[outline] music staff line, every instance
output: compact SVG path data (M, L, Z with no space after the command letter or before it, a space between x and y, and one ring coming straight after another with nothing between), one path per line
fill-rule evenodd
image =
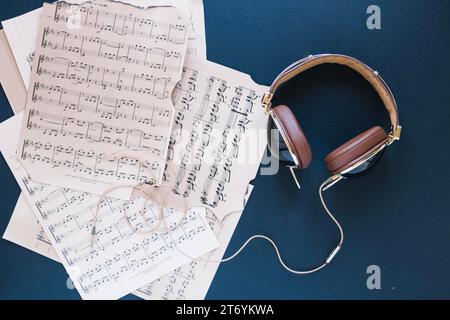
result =
M58 79L74 80L76 84L84 84L105 89L110 88L127 91L140 93L153 96L164 100L168 95L169 84L173 81L167 77L155 77L146 73L136 74L127 72L123 69L119 70L108 68L99 67L78 61L74 61L61 57L50 57L40 54L36 72L39 76L43 75ZM43 66L47 64L64 67L62 70L47 68ZM139 82L143 82L141 86L138 85ZM123 79L129 79L128 83Z
M98 37L79 35L65 31L59 31L46 27L44 31L41 43L41 48L50 48L54 50L59 50L78 54L83 57L84 56L100 57L148 67L165 71L177 71L180 67L182 53L174 51L168 51L162 48L154 47L150 48L146 46L137 44L128 44L121 42L111 41L107 41ZM51 36L58 38L62 38L61 41L52 41ZM75 44L68 44L68 40L73 40L79 42ZM139 57L132 57L138 54L144 55L143 60ZM95 46L90 49L86 48L87 45ZM167 63L172 59L177 63Z
M73 169L73 172L82 172L95 177L102 176L113 176L121 180L130 180L142 182L154 182L156 178L147 176L148 171L135 159L123 156L121 157L112 157L108 159L104 153L98 153L92 150L76 149L70 146L56 145L25 139L21 152L21 158L48 164L50 164L54 167L63 167ZM144 165L155 172L155 177L159 177L160 163L156 160L154 161L149 161Z
M41 112L35 109L30 109L27 120L26 129L37 129L46 135L55 136L69 136L94 142L110 144L132 148L146 150L156 155L161 155L161 150L154 147L146 142L150 141L162 142L164 145L165 138L161 135L150 134L140 129L130 129L119 127L106 125L102 122L80 120L73 117L67 117L56 114Z
M33 86L32 101L35 102L62 107L64 111L70 110L78 112L88 112L100 115L101 118L110 119L116 119L133 120L146 125L150 125L154 127L162 126L166 127L170 125L170 121L172 110L144 104L132 100L113 98L106 96L89 94L81 91L69 89L59 86L47 85L37 81ZM53 99L48 97L55 93L57 96ZM45 95L39 95L39 91L45 91ZM66 95L69 99L66 100Z

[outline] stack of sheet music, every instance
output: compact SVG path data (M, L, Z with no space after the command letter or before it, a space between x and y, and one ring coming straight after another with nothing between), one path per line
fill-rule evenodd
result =
M255 177L265 149L267 116L259 103L267 88L253 82L249 76L206 60L203 0L98 0L86 2L74 1L46 4L41 8L4 22L0 36L0 80L15 115L0 125L0 149L22 191L5 234L4 238L63 264L82 299L117 299L130 293L146 299L203 299L210 285L233 233L252 189L251 180ZM156 204L130 193L132 188L118 188L123 185L166 185L167 202L161 219ZM145 233L147 226L160 223L162 218L166 227ZM186 203L188 211L180 212L173 203Z

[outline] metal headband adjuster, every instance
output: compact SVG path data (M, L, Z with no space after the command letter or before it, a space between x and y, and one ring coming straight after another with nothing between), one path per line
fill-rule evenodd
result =
M273 93L269 92L266 92L262 97L262 105L265 110L266 114L268 114L271 107L271 101L273 97Z
M402 126L398 125L399 126L393 127L393 128L391 132L390 132L388 136L389 136L388 145L390 145L394 142L400 140L402 130Z

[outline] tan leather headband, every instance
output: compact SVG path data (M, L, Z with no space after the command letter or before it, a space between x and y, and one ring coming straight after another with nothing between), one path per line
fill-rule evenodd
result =
M277 77L272 84L269 91L269 98L270 100L280 86L284 83L303 72L318 65L325 64L337 64L344 65L354 70L363 76L375 89L382 100L389 114L392 127L395 131L399 127L399 123L397 107L395 99L390 89L378 73L365 64L354 58L349 56L336 54L322 54L318 55L310 56L294 63L289 66L281 73Z

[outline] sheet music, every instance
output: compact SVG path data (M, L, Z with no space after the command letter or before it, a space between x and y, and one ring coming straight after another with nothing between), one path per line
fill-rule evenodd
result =
M33 180L92 193L101 194L119 181L151 181L159 185L162 178L174 111L171 98L173 88L180 77L186 49L188 26L178 15L176 9L171 7L157 10L150 9L146 10L123 4L97 0L93 4L71 5L61 1L53 5L45 4L42 11L36 51L21 136L16 155ZM146 163L138 163L130 157L132 150L138 150L141 158L145 157ZM120 192L114 195L126 199L129 194ZM128 149L127 156L114 154ZM128 14L122 14L125 8Z
M201 262L196 263L190 262L188 264L181 267L140 288L132 293L144 299L204 299L207 293L220 263L207 262L209 263ZM58 262L60 262L58 257L43 229L40 225L25 197L21 193L15 208L3 237L5 239L42 255ZM202 257L206 260L209 256L211 260L217 260L221 259L228 245L242 212L231 215L219 225L215 216L208 212L207 219L220 243L220 247ZM26 91L22 92L19 101L25 100ZM20 111L16 103L11 102L11 106L16 110ZM252 185L249 185L249 190L247 197L251 194ZM17 69L17 75L20 79L20 75ZM6 79L2 79L3 86ZM16 62L12 62L12 68ZM18 93L14 89L12 93Z
M31 71L31 66L34 55L35 46L39 24L41 8L39 8L16 17L3 21L2 24L25 86L28 88ZM126 3L144 8L160 6L174 6L178 8L183 17L188 20L191 28L188 36L187 53L206 58L205 26L204 21L203 4L203 0L119 0L123 3ZM69 3L75 4L85 2L85 0L70 0Z
M35 217L25 197L21 193L3 238L58 262L59 259L44 231ZM161 299L166 298L179 299L183 297L175 294L179 291L170 290L173 282L180 283L185 280L182 275L182 268L188 268L184 266L135 291L133 293L145 299ZM197 266L195 274L189 281L184 291L184 298L188 299L204 299L218 267L220 263L207 263L203 269ZM214 232L218 238L221 246L214 251L213 259L221 259L220 252L224 252L236 226L242 212L233 215L223 222L222 228L213 228ZM9 101L15 113L22 111L25 105L26 93L25 89L11 87L7 92L5 81L11 81L11 85L24 87L23 83L14 81L9 73L8 77L2 78L1 82L8 98L15 98ZM202 36L197 39L204 39L205 35L202 0L190 0L189 2L192 12L191 26L196 33ZM188 44L188 53L197 55L201 57L206 57L206 47L204 41L194 43L195 37L191 33ZM17 20L17 25L38 25L38 9L27 14L11 19L11 21ZM13 26L12 31L23 32L18 39L19 43L25 39L30 38L34 41L35 35L27 38L26 33L30 31L36 33L38 28L17 28ZM13 57L11 61L3 59L5 67L13 67L20 82L21 75ZM1 43L9 52L9 44L4 36ZM207 213L207 221L217 221L212 213ZM34 14L36 21L24 17ZM30 71L30 66L25 62L25 70ZM251 184L247 196L251 194ZM143 1L132 1L141 4ZM26 40L23 44L29 44ZM12 94L19 97L11 97ZM147 2L156 2L152 0Z
M134 291L133 294L147 300L159 300L163 299L178 300L184 299L191 300L199 300L204 299L220 264L221 263L208 261L222 259L233 233L243 212L236 213L228 217L223 222L219 222L211 212L207 212L206 219L215 235L220 243L220 247L203 256L201 260L197 261L191 261L169 273ZM59 262L59 259L44 231L35 217L23 194L22 193L18 201L3 238L56 261ZM247 202L254 186L249 185L249 193L245 196Z
M209 224L219 241L220 247L204 255L201 260L191 261L187 264L160 278L136 290L134 294L146 300L200 300L204 299L206 295L220 264L219 262L211 262L222 259L240 218L242 214L242 210L228 216L224 221L220 222L215 215L210 212L206 215ZM249 184L249 190L245 200L246 203L254 186Z
M204 298L214 275L218 267L219 263L197 264L191 262L186 265L162 277L150 284L139 289L135 294L147 299L180 299L184 298L191 299L199 299ZM225 249L240 216L241 211L228 217L223 223L223 228L218 236L222 246L214 251L214 255ZM206 68L205 74L211 71L211 73L217 72L221 75L225 75L231 78L240 80L243 75L235 71L228 73L232 70L210 63L204 63L212 69ZM182 82L181 91L187 93L192 91L193 83L192 79L187 80ZM192 98L186 95L183 100L180 92L174 96L178 97L178 102L186 106L187 110L196 109L194 108L187 108L186 103ZM207 219L210 224L214 226L214 230L216 233L218 224L212 222L218 220L208 212ZM191 132L187 129L189 126L189 120L178 119L177 125L183 124L185 129L184 132ZM174 129L172 133L172 139L180 138L181 134ZM245 76L244 83L248 81L253 85L255 85L248 76ZM220 259L223 252L218 256L211 259ZM201 64L199 64L197 69L202 69ZM215 71L215 67L220 68ZM228 237L227 241L223 240ZM176 142L181 144L181 141ZM249 184L249 191L251 186Z
M262 95L268 88L257 84L247 75L214 63L187 56L184 64L183 75L174 92L173 97L176 111L173 129L170 139L168 158L168 163L176 166L176 173L167 172L168 179L174 188L174 193L186 199L191 206L205 206L213 211L221 221L230 212L243 210L243 201L249 183L254 179L267 144L267 117L260 103Z
M182 225L170 234L166 232L140 233L138 231L154 225L158 219L157 209L153 203L144 203L143 198L133 197L131 202L108 198L101 202L95 237L93 244L91 235L95 209L98 199L95 195L33 182L17 160L14 154L19 134L18 125L23 114L19 114L2 123L0 127L0 145L1 151L40 223L45 231L74 284L83 299L117 299L146 284L191 261L177 249L195 258L218 247L218 243L205 218L206 212L204 208L191 208L182 221ZM182 216L172 210L166 210L164 213L171 229ZM125 209L128 213L128 220L134 228L129 227L124 215Z
M183 99L194 91L196 97L203 97L200 88L201 79L210 84L209 77L218 74L229 81L227 87L232 89L232 84L249 84L256 87L258 92L263 91L264 87L254 84L249 77L210 62L198 61L194 58L186 58L186 66L182 81L176 92L176 108L187 116L177 122L178 129L174 127L172 135L174 141L185 135L190 137L192 132L189 128L199 107L198 100L188 99ZM178 299L185 298L200 299L204 297L218 267L219 263L193 264L189 261L190 266L185 266L161 278L155 282L140 288L135 294L147 299ZM209 213L207 217L208 221L212 226L220 241L221 247L215 251L213 260L220 259L233 232L241 213L241 211L231 215L220 225L215 222L217 218ZM265 127L267 119L264 115L260 115L261 119L250 123L251 127ZM185 149L181 140L173 145L172 157L176 160L175 151ZM238 174L235 183L239 180L246 188L247 179L244 175ZM187 68L195 69L199 70L194 82L192 79L193 73L186 72ZM224 114L231 109L225 106L219 110ZM233 195L237 199L246 197L244 193ZM205 163L204 170L209 171L208 163ZM216 226L223 226L219 234ZM258 164L253 164L251 167L257 170ZM176 288L178 286L186 287L182 290ZM258 115L258 105L254 111ZM183 144L190 143L189 138ZM192 275L187 280L186 274ZM197 192L192 195L202 195ZM249 112L252 117L257 117ZM246 134L252 131L248 129ZM181 124L183 128L180 133ZM203 185L200 180L199 185ZM239 206L243 207L243 203Z

